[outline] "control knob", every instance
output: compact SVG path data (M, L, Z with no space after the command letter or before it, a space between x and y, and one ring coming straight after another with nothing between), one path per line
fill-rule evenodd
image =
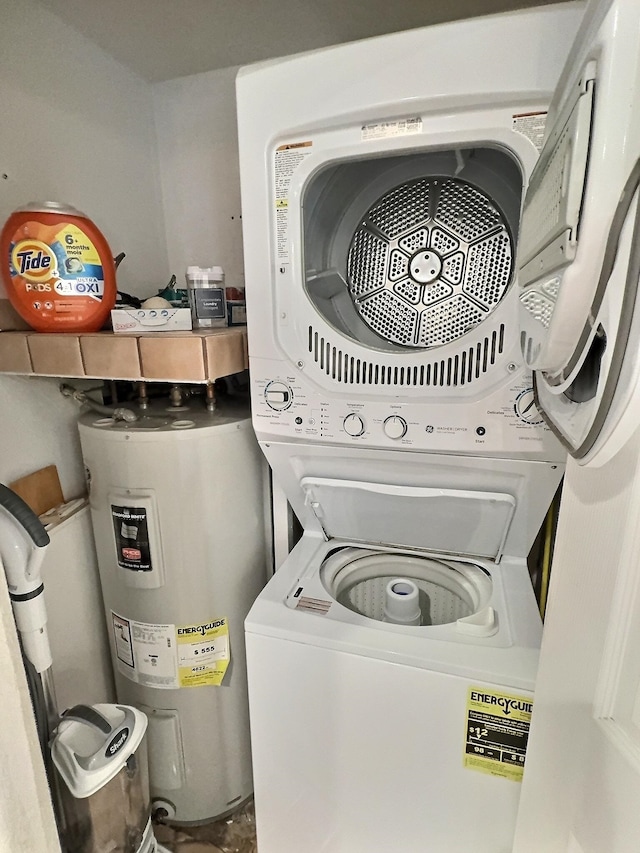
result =
M364 423L361 417L357 414L351 413L344 418L343 427L347 434L353 437L357 437L363 434L365 429Z
M543 423L543 419L535 403L534 388L527 388L519 393L515 400L514 407L515 413L522 422L532 425L539 425Z
M383 425L384 432L387 437L395 440L403 438L407 431L407 423L401 416L393 415L386 418Z
M293 393L290 387L284 383L279 381L272 381L266 386L264 394L267 405L272 409L276 411L282 411L288 408L291 404L293 400Z

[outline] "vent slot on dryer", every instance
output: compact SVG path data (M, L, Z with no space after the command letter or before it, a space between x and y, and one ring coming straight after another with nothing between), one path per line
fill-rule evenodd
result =
M449 357L418 364L408 364L401 367L385 363L373 357L369 360L358 358L326 338L311 326L309 326L308 350L313 360L323 373L338 383L349 385L424 387L459 387L467 385L487 373L496 362L505 349L505 325L501 325L472 346L463 348Z
M322 318L340 335L331 343L322 332L310 327L309 348L321 369L338 381L363 384L460 385L485 372L498 349L496 326L484 338L478 327L488 319L506 295L512 283L523 179L515 160L502 149L490 147L411 153L396 156L332 163L310 178L303 195L303 238L306 294ZM456 355L401 369L402 378L390 378L390 368L374 357L370 363L354 361L337 341L343 336L374 350L409 354L455 344ZM465 347L464 337L475 330L474 341Z

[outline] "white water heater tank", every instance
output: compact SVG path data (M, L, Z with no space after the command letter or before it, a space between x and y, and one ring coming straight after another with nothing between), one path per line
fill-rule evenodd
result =
M90 486L90 502L118 699L147 713L151 795L155 809L163 809L172 823L199 823L229 813L252 794L252 781L243 623L248 610L267 579L262 462L246 408L214 412L187 412L181 419L144 416L131 424L89 414L80 418L80 438Z

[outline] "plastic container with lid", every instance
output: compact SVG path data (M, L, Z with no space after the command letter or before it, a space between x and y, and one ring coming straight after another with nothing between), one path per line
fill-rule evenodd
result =
M13 212L5 224L0 235L1 272L10 302L23 319L35 330L45 332L88 332L101 330L115 304L117 294L114 259L106 240L94 223L84 214L70 206L54 202L34 202Z
M207 267L189 266L186 272L186 278L189 300L194 328L212 328L227 326L227 312L225 288L225 279L223 269L218 266Z

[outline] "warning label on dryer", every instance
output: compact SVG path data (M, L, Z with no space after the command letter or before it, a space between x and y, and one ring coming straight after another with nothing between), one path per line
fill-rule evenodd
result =
M547 114L546 110L545 111L516 114L512 115L512 130L523 135L532 142L538 151L542 151Z
M517 781L522 781L533 702L531 698L491 690L481 687L470 687L467 700L464 763L466 768Z
M312 153L312 141L307 141L283 144L276 149L274 159L274 193L276 213L276 234L277 258L279 263L287 263L289 259L288 240L289 216L289 190L294 172L307 156Z

